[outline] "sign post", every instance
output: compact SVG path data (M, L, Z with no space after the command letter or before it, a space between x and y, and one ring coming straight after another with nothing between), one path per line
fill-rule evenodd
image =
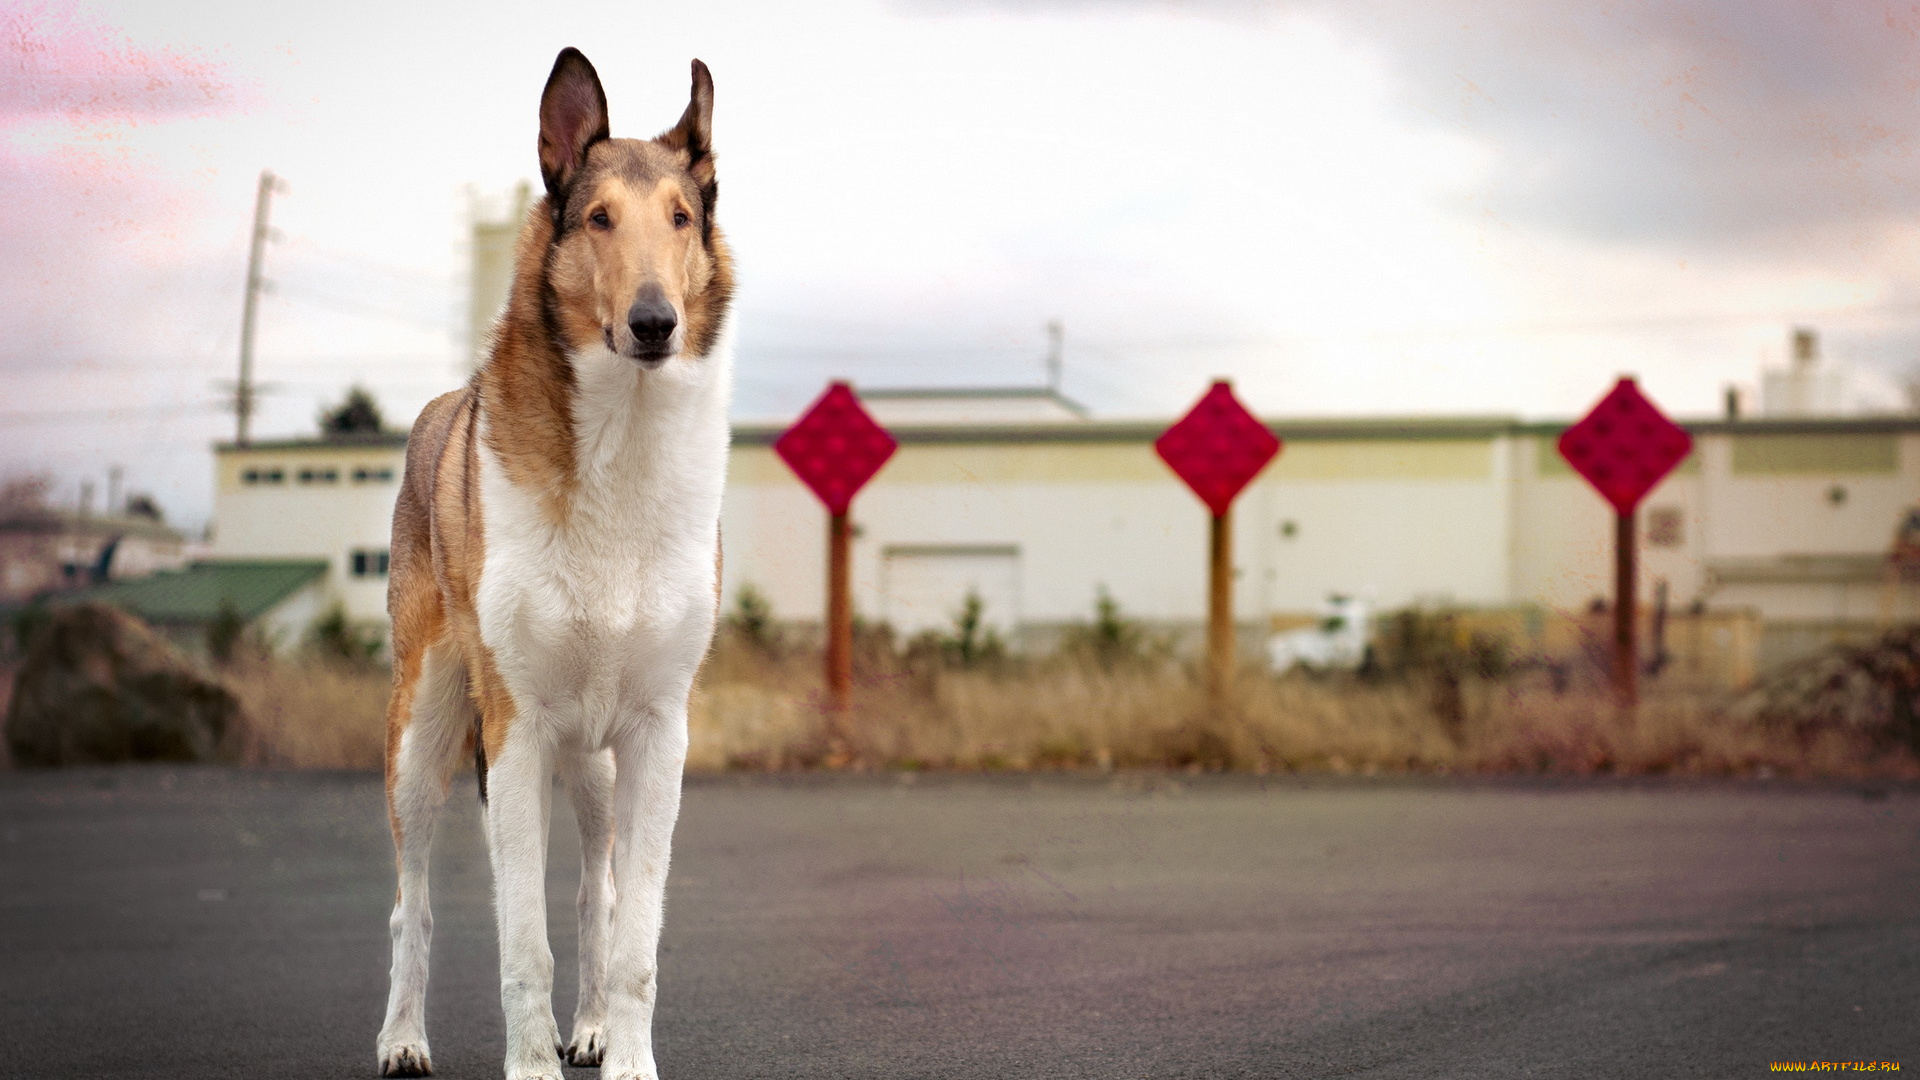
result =
M1691 452L1693 439L1641 394L1632 376L1623 376L1586 417L1563 433L1558 442L1559 453L1615 508L1615 592L1612 676L1620 705L1631 710L1637 703L1637 506L1647 493Z
M1237 650L1232 609L1232 564L1231 505L1240 492L1281 450L1281 440L1251 415L1235 397L1227 380L1217 380L1188 414L1168 429L1155 443L1156 452L1210 509L1208 659L1208 687L1216 701L1225 696L1231 684Z
M896 451L898 442L863 409L848 382L834 381L805 414L774 443L774 451L824 503L829 515L825 660L825 675L836 738L844 738L843 719L851 704L852 675L851 524L848 517L852 498Z

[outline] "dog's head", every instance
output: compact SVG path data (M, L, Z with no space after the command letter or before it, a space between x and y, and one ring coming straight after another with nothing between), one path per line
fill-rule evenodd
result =
M569 347L578 352L600 345L651 370L678 356L702 357L709 351L724 319L731 290L730 259L713 218L718 189L711 146L712 80L704 63L693 60L690 101L676 126L651 140L610 138L605 95L594 68L580 52L569 47L559 54L541 99L538 152L553 228L546 279L551 285L550 314Z

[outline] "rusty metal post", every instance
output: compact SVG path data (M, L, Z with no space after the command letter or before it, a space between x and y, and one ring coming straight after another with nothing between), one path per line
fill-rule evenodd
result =
M1231 507L1225 513L1211 518L1208 642L1208 690L1214 701L1223 700L1230 692L1237 654L1232 608L1232 562Z
M831 727L834 738L840 739L845 737L845 717L851 706L852 661L851 558L851 529L848 514L830 515L828 563L828 587L826 620L825 671L829 702L833 715Z
M1636 519L1635 511L1630 509L1616 514L1615 554L1616 558L1614 654L1613 659L1613 680L1620 706L1632 710L1637 703Z

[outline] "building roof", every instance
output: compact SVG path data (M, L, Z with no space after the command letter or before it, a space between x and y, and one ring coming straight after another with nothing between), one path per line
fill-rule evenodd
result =
M139 515L102 515L82 513L72 509L52 507L37 507L18 510L0 516L0 533L56 534L98 536L136 536L145 539L168 541L182 541L182 535L161 521Z
M216 453L273 451L358 450L403 448L409 439L407 431L384 430L379 432L357 432L325 437L300 437L251 441L247 446L240 446L232 442L223 441L215 444Z
M1556 436L1574 423L1573 419L1526 421L1511 415L1463 416L1267 418L1262 422L1283 440L1486 439L1504 435ZM987 423L894 423L888 429L903 444L1033 443L1037 442L1150 443L1165 431L1173 419L1089 420ZM1694 435L1920 434L1920 415L1873 415L1845 417L1798 418L1680 419L1675 422ZM405 432L388 431L339 439L306 438L257 441L242 449L230 443L216 444L217 452L403 449L408 439ZM978 395L982 401L1045 397L1052 391L984 388L958 391L861 390L861 397L883 401L951 400L953 395ZM771 445L791 422L758 420L734 423L732 433L735 445ZM1078 405L1059 398L1068 408L1079 409Z
M1151 443L1167 430L1170 419L1094 420L1061 423L890 425L889 432L902 444L1052 443ZM1363 440L1370 439L1485 439L1514 431L1519 422L1514 417L1481 417L1333 418L1264 421L1267 427L1283 439ZM786 430L783 424L737 424L732 431L735 445L769 445Z
M98 602L118 607L153 623L199 623L213 620L226 602L246 621L252 621L327 572L325 560L247 561L201 561L184 570L160 572L145 578L102 585L59 595L57 603Z

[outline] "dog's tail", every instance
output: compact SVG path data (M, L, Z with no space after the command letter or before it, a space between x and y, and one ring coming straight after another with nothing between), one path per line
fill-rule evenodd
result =
M487 781L487 762L480 717L475 714L473 738L478 795L484 808L488 802Z

